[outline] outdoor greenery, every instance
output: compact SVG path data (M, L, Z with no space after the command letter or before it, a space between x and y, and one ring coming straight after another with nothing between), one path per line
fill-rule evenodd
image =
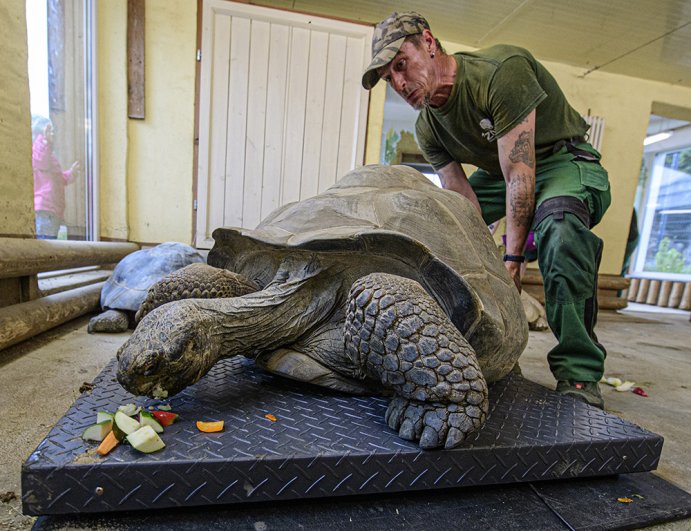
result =
M665 157L665 166L691 175L691 149L685 149L686 150L670 153Z
M388 166L394 161L396 154L396 148L397 144L400 139L399 133L392 129L389 129L386 135L385 141L384 154L384 161Z
M671 246L671 242L668 237L664 237L659 244L658 250L655 256L654 272L691 274L691 265L685 265L684 256L675 248Z

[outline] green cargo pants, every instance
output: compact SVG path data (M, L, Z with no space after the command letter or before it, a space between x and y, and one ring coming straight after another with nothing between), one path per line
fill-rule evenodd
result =
M547 216L534 229L540 270L544 279L545 305L548 322L559 343L547 354L550 368L557 381L568 380L583 382L599 381L603 374L606 350L597 340L594 330L597 317L597 276L603 243L579 217L569 212ZM560 196L575 197L584 203L589 213L591 227L599 223L611 201L607 171L597 162L582 160L564 147L546 160L538 161L536 173L536 210L545 200ZM468 178L481 204L483 218L488 225L505 216L506 188L503 177L489 175L485 170L478 170ZM599 157L599 153L588 144L578 144L577 148Z

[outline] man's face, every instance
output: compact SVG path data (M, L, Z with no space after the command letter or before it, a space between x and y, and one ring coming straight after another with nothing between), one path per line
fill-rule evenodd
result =
M424 108L428 104L436 86L435 77L433 73L433 63L429 54L423 49L424 44L419 47L412 42L406 40L392 61L379 69L380 78L387 82L410 105L417 110Z

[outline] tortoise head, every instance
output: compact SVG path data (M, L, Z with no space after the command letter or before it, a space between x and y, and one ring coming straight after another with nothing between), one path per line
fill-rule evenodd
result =
M136 395L144 395L156 398L165 398L175 394L199 380L211 367L217 361L219 346L203 312L197 306L193 300L183 300L164 304L150 313L140 322L132 336L122 345L117 354L118 365L117 378L121 385L130 392Z

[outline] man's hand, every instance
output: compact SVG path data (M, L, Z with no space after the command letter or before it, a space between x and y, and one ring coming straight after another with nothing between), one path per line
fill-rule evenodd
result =
M521 275L521 264L517 262L507 261L504 262L505 266L516 286L520 294L522 290Z

